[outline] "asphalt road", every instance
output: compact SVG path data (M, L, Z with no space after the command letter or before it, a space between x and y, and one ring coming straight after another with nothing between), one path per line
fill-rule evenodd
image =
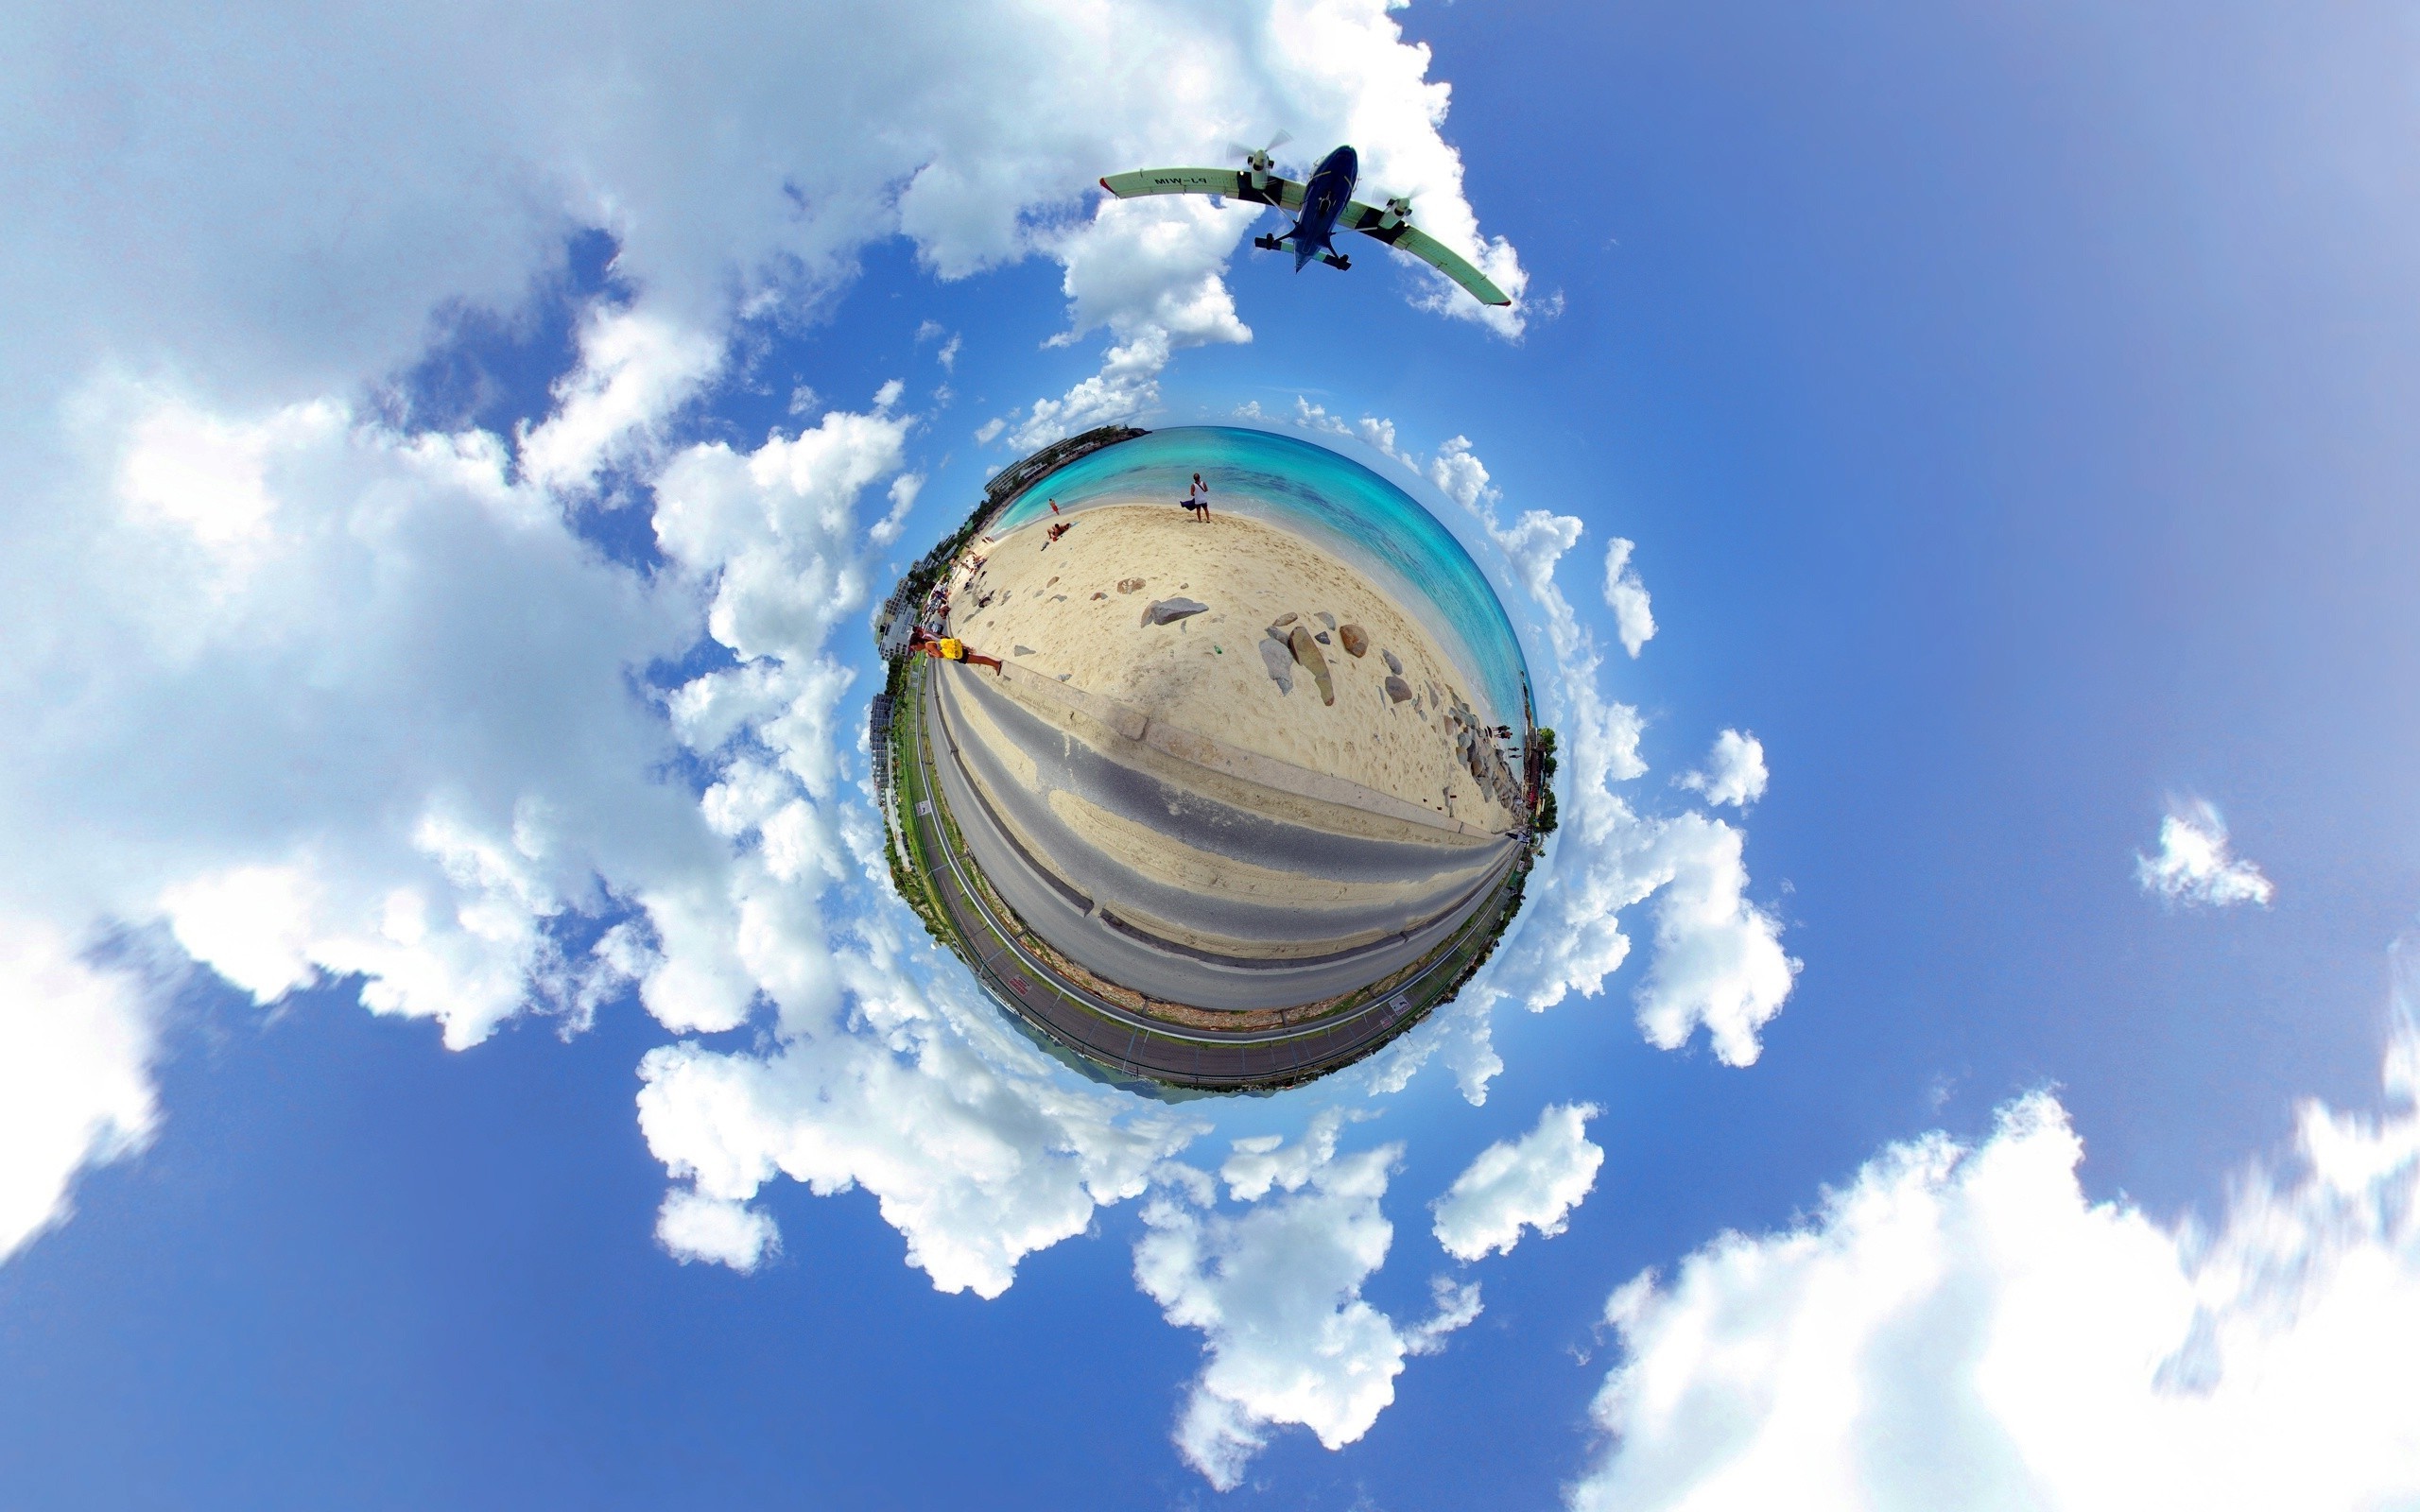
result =
M987 881L1036 935L1103 977L1159 999L1207 1008L1263 1008L1288 1006L1340 995L1410 965L1446 940L1488 898L1517 852L1517 843L1457 851L1327 835L1287 825L1238 823L1235 811L1154 794L1150 799L1186 842L1267 866L1291 860L1300 868L1396 882L1435 875L1443 865L1457 873L1422 904L1338 913L1339 921L1355 927L1410 915L1416 922L1409 932L1348 954L1298 962L1233 962L1161 946L1102 921L1059 882L1032 864L966 778L938 677L925 678L924 713L943 799ZM1256 928L1302 928L1301 911L1238 907L1152 883L1184 916L1249 939ZM1154 781L1101 761L1113 772L1076 774L1080 782ZM1047 743L1072 763L1091 755L1078 743L1054 737ZM1109 888L1133 888L1137 879L1121 869L1098 880ZM1012 795L1016 785L994 782L994 788ZM1020 812L1019 824L1036 823L1034 814Z

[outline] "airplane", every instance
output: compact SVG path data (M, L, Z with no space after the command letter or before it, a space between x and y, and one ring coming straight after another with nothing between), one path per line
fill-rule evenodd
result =
M1381 210L1350 198L1359 171L1354 147L1341 145L1324 158L1304 184L1273 174L1271 151L1287 139L1283 135L1265 148L1244 150L1244 169L1182 168L1133 171L1101 178L1102 189L1120 198L1167 194L1203 194L1294 211L1297 223L1283 234L1256 236L1255 248L1280 251L1291 243L1298 271L1314 258L1340 270L1350 269L1350 258L1335 250L1332 238L1336 230L1356 231L1408 252L1439 269L1486 305L1510 305L1512 300L1472 264L1410 224L1409 197L1391 197Z

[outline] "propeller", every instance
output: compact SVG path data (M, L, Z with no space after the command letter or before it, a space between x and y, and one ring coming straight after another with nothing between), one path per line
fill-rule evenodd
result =
M1280 130L1261 148L1253 148L1239 143L1229 143L1229 150L1232 154L1242 157L1253 170L1266 173L1274 163L1271 155L1275 149L1292 141L1290 131Z

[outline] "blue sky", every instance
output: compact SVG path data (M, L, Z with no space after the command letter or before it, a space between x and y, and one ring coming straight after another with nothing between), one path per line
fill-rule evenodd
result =
M2420 1496L2405 1414L2420 1307L2411 1040L2392 974L2414 906L2415 364L2414 33L2391 9L2102 8L1410 7L1340 4L1010 18L980 10L744 18L257 18L232 31L42 12L0 89L22 217L0 266L20 337L0 366L15 494L0 906L0 1501L31 1506L562 1504L1536 1506L2093 1504L2145 1496L2347 1507ZM1245 407L1413 475L1501 588L1573 758L1545 887L1478 993L1371 1070L1266 1101L1136 1105L1036 1063L881 888L859 781L870 606L1027 440L1098 420L1225 421ZM1296 276L1209 210L1095 211L1091 177L1283 128L1419 186L1421 219L1518 271L1518 331L1420 307L1426 284L1381 255ZM2266 902L2161 895L2137 861L2222 835ZM1462 1215L1511 1249L1456 1260L1431 1209L1498 1142L1532 1163ZM1754 734L1771 783L1747 805L1681 786L1724 730ZM1629 656L1602 584L1616 538L1651 597L1655 635ZM1254 1182L1232 1143L1267 1135L1282 1178ZM1581 1148L1536 1134L1590 1105Z

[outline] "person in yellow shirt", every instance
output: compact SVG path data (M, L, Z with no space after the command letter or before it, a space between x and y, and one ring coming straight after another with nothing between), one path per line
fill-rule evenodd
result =
M953 637L936 637L919 628L911 633L910 648L943 660L963 662L973 665L989 666L996 672L1002 671L1002 664L997 659L969 650L960 639Z

